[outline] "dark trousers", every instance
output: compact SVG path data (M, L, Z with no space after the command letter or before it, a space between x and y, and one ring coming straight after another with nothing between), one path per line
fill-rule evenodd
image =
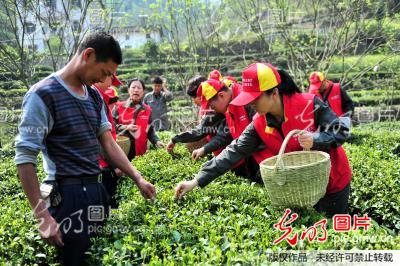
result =
M102 177L102 181L105 188L110 198L110 207L114 209L118 207L118 203L116 199L116 194L118 183L118 181L120 177L115 174L115 171L107 168L103 169L101 173Z
M350 192L350 182L345 188L338 192L330 194L326 194L323 198L320 199L314 207L318 212L324 212L329 217L331 217L336 214L347 214L348 212L348 203Z
M101 230L104 223L104 219L108 216L109 197L102 183L91 183L93 184L59 185L59 189L62 199L61 203L56 207L49 207L49 212L59 224L65 246L58 248L58 253L63 265L84 265L85 261L85 252L91 247L90 238L96 235Z
M245 158L245 162L233 170L236 175L239 176L243 177L257 183L262 184L263 184L262 178L261 177L259 165L252 156Z

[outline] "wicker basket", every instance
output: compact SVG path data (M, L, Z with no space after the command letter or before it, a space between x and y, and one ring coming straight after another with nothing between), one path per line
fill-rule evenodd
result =
M128 137L124 136L117 136L116 143L117 141L117 143L122 149L126 155L128 155L130 150L130 139Z
M200 140L199 141L186 143L186 146L190 153L192 153L194 150L202 147L206 144L207 144L207 140L208 139L204 138Z
M305 132L300 130L292 130L286 137L281 147L278 155L267 159L260 163L261 175L272 204L275 207L284 207L305 208L314 206L325 194L329 178L331 164L329 154L319 151L306 151L292 152L284 154L289 139L295 134Z

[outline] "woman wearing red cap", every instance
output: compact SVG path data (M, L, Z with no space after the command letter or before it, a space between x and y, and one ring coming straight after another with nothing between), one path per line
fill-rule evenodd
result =
M145 90L145 83L141 80L136 78L131 80L128 86L129 99L125 101L117 103L112 112L116 127L118 133L129 137L131 141L130 152L129 150L128 159L131 160L136 156L143 155L147 150L147 142L149 139L151 143L158 148L163 148L164 146L156 134L150 118L151 116L151 107L143 103L143 99Z
M178 184L175 190L175 196L179 198L197 186L203 187L219 176L228 171L230 167L253 152L262 142L268 148L262 152L265 159L277 154L285 137L292 130L299 128L308 132L291 139L288 144L286 152L298 151L304 148L325 151L329 153L332 165L326 195L314 206L318 211L325 212L329 215L348 212L348 200L350 189L350 183L352 174L347 157L344 150L341 146L349 134L347 126L341 122L332 110L315 95L302 93L287 73L283 71L277 71L271 64L255 63L246 68L242 73L243 91L229 104L237 106L250 104L257 112L252 122L245 130L238 139L234 140L222 153L205 164L197 175L195 179Z

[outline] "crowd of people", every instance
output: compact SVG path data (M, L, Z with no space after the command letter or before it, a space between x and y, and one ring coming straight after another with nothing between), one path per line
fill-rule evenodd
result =
M224 76L217 70L211 71L207 78L199 74L188 81L187 94L199 109L199 124L191 130L177 134L165 146L159 139L157 132L170 129L168 118L167 102L174 99L161 76L151 79L152 91L146 94L145 81L134 77L127 83L129 98L120 100L117 88L123 84L116 75L117 68L122 62L122 53L118 42L111 36L105 33L94 33L87 36L80 45L75 55L65 67L34 85L25 96L16 144L15 162L17 166L22 186L32 207L34 216L39 220L39 230L42 237L47 243L57 247L61 261L67 265L80 265L84 263L84 255L90 246L90 239L96 234L88 228L105 222L90 220L90 206L101 206L107 218L109 208L119 208L115 197L118 180L123 176L130 177L145 198L152 199L156 198L156 189L131 163L132 159L147 153L148 141L157 148L164 148L171 153L177 143L187 143L205 140L205 144L192 152L192 158L196 160L208 154L213 154L212 158L203 165L194 179L180 182L175 188L175 197L180 199L196 187L204 187L227 171L234 171L237 175L256 183L262 183L259 162L277 154L286 135L293 129L300 129L305 131L289 142L286 152L310 149L325 151L330 155L332 165L326 194L315 206L315 210L331 215L348 212L348 202L352 172L343 145L349 135L354 104L340 84L327 80L322 72L315 72L310 75L309 93L303 93L286 71L276 69L272 64L259 62L251 64L243 70L241 83L231 76ZM43 154L44 169L47 175L41 186L36 171L38 152ZM116 141L119 135L129 138L129 151L126 155ZM67 229L59 226L66 219L70 219L70 225Z

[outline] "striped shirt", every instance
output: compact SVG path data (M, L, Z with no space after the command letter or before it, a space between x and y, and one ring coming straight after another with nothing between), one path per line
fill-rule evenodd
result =
M105 112L105 107L100 95L93 88L85 87L85 95L81 96L72 92L59 76L55 73L36 84L25 95L22 107L22 115L19 127L19 133L16 139L16 155L15 160L16 164L30 163L37 164L36 158L39 152L42 151L44 169L47 174L47 180L58 178L91 175L97 175L100 171L98 158L100 146L98 138L104 132L111 129L111 125L108 121Z

